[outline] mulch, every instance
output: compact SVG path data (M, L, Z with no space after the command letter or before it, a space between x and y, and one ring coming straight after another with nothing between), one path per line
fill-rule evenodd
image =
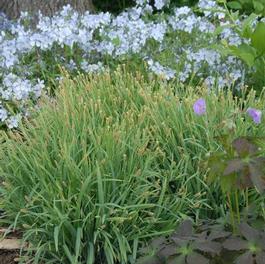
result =
M19 257L20 255L21 241L21 233L16 231L11 231L11 232L6 229L2 228L0 228L0 264L18 264Z
M17 260L16 262L15 259L17 259L19 256L19 251L17 250L0 250L0 264L18 264Z

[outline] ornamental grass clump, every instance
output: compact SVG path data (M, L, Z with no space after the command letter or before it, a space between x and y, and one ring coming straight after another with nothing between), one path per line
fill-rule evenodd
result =
M218 186L208 186L205 168L200 165L207 152L220 148L216 137L226 132L228 124L235 122L235 137L247 135L254 122L249 118L241 118L241 107L260 109L264 106L265 99L262 94L257 100L254 93L250 92L247 98L234 100L231 92L211 92L203 88L176 87L157 79L147 81L138 74L133 76L120 70L114 73L107 73L96 76L80 76L71 81L67 76L63 79L55 101L44 104L39 115L23 125L19 133L11 132L1 145L0 162L2 208L5 212L3 221L9 224L11 228L23 230L25 240L30 241L29 255L32 253L36 263L103 263L133 263L137 256L137 251L144 241L155 237L173 232L180 219L186 215L192 216L195 220L220 217L226 209L226 199ZM197 98L204 98L207 109L207 115L194 115L193 105ZM255 136L265 135L265 125L262 120L257 129L253 129L251 133ZM262 197L257 192L249 197L249 203L256 201L256 206L262 206Z

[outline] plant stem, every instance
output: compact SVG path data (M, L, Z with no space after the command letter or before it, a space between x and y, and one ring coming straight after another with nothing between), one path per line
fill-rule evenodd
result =
M228 200L228 204L230 211L230 215L232 227L233 229L233 233L236 233L235 222L233 209L232 207L232 203L231 198L229 193L227 193Z
M236 189L235 191L235 198L236 206L237 218L239 224L240 222L240 212L239 208L238 193Z
M246 209L245 220L246 222L248 217L249 204L248 189L247 187L246 189L245 195L246 197L245 198L246 202L245 200L246 205Z

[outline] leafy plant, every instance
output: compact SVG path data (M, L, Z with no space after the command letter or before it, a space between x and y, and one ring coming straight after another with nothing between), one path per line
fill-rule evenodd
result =
M222 41L225 48L222 50L223 54L229 54L234 56L242 60L249 68L253 70L250 77L251 81L250 84L258 88L260 91L265 84L265 80L264 76L265 72L265 41L264 43L265 35L265 22L258 21L253 30L253 24L256 19L257 21L258 15L252 14L246 18L240 25L236 22L239 18L237 13L231 13L227 8L227 15L230 19L230 23L228 27L232 27L239 36L244 40L241 44L237 45L229 45L226 41Z
M222 246L219 240L225 238L231 234L228 232L216 230L212 231L207 230L200 233L193 233L192 221L186 220L180 224L176 232L168 238L160 238L153 240L151 244L151 248L147 248L142 252L154 252L153 256L145 257L138 260L137 264L145 264L149 263L156 264L160 264L164 263L171 264L171 263L192 264L196 263L201 264L207 264L213 258L221 253Z
M244 137L238 138L230 142L230 136L224 136L218 138L223 143L224 151L222 150L211 155L208 160L208 164L210 169L209 174L209 181L211 182L217 178L215 177L219 177L222 188L224 192L230 191L235 188L239 189L243 189L249 187L257 187L261 191L265 188L263 174L265 158L258 155L260 155L258 146L253 142L256 138Z
M220 190L207 184L206 171L198 165L208 151L216 149L217 140L215 136L224 133L225 129L218 127L222 121L230 118L231 113L238 112L242 104L258 108L265 103L264 96L256 98L254 93L250 92L246 98L235 101L232 94L221 90L217 92L199 88L195 92L193 87L171 84L159 79L146 79L139 73L134 75L122 70L91 76L79 76L72 81L66 74L61 83L61 87L56 92L56 101L50 101L43 104L40 113L21 127L20 133L11 132L3 138L0 153L0 172L2 183L0 190L2 208L5 212L5 218L1 220L14 228L22 230L26 241L33 247L35 262L75 264L86 263L127 263L135 259L140 244L159 235L166 235L174 231L179 219L186 215L196 216L196 219L221 217L224 211L223 198ZM198 96L204 97L207 104L207 125L205 125L206 116L195 116L192 105ZM234 135L240 135L249 128L249 121L238 118ZM257 136L265 134L265 126L263 122L255 132ZM255 199L257 206L262 206L262 200ZM197 254L205 253L196 250Z
M239 230L242 237L233 237L226 239L223 245L224 248L231 251L244 251L236 258L235 263L240 264L263 264L265 259L265 232L260 230L255 229L250 226L246 223L239 224Z
M265 188L265 182L264 171L265 157L261 157L258 145L254 142L258 140L250 137L242 137L235 139L231 142L229 136L223 136L218 139L223 143L224 150L214 153L210 156L208 160L208 164L210 169L209 174L209 181L211 182L219 177L222 189L225 193L235 189L243 189L251 187L256 187L261 193Z
M252 188L256 187L261 193L265 188L265 157L262 157L257 142L258 138L245 137L241 137L231 141L231 136L229 135L218 138L223 144L224 149L214 153L207 159L207 165L210 169L209 174L209 182L213 182L214 180L219 179L222 190L227 197L230 210L231 220L235 232L236 229L233 206L231 196L234 195L235 203L235 209L238 221L240 224L240 212L238 194L238 190L244 190L248 188Z
M265 1L263 0L232 0L227 2L228 7L234 10L238 10L243 13L248 14L250 14L254 12L257 14L265 15Z

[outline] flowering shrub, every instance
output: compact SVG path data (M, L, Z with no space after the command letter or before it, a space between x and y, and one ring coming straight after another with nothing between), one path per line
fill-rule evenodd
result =
M219 89L227 87L234 87L240 90L243 85L248 84L248 75L252 72L252 68L248 68L241 60L241 58L232 54L225 54L219 50L220 39L235 47L248 41L240 36L232 26L226 10L212 1L200 0L198 4L199 15L187 6L176 8L170 13L158 12L169 6L170 1L155 0L153 6L144 0L136 0L136 6L124 11L116 16L106 13L92 14L88 12L82 15L77 13L68 6L52 18L44 17L40 14L38 23L35 29L28 28L30 18L23 14L18 22L9 29L0 33L0 122L2 126L9 126L10 120L25 115L30 105L37 103L42 93L61 79L58 65L62 65L75 75L78 71L85 72L94 72L116 68L117 64L142 60L146 73L150 72L168 80L172 80L176 82L194 83L203 82L210 88L216 87ZM17 80L13 83L5 84L5 80L10 79L12 75ZM241 26L240 16L235 22Z

